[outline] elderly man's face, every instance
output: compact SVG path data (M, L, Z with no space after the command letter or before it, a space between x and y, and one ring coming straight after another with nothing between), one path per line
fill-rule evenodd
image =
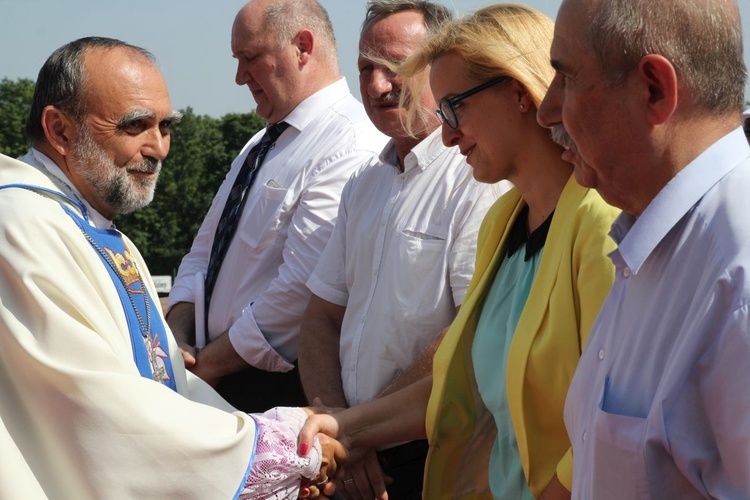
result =
M628 206L628 191L636 188L632 184L635 180L631 170L633 155L638 150L632 135L638 119L635 115L634 93L628 80L617 88L609 84L598 61L591 55L584 45L583 36L591 15L593 0L564 0L557 17L554 37L551 49L551 58L556 74L538 111L538 121L542 126L553 128L564 126L572 141L563 144L566 148L563 158L574 164L577 181L584 186L596 188L605 200L624 209Z
M126 169L118 166L110 157L106 149L96 142L90 129L82 123L78 129L78 135L77 140L72 149L71 158L79 175L92 187L98 199L103 200L110 213L119 214L127 214L145 206L152 201L158 177L161 167L161 161L151 158L145 158L139 162L129 164Z
M389 70L379 59L397 63L405 59L419 49L426 36L426 30L422 14L415 11L404 11L375 20L362 34L359 45L360 55L358 61L360 91L367 114L378 130L394 139L408 136L404 126L407 114L407 110L399 106L399 98L402 90L403 78ZM423 131L420 135L425 136L437 127L438 123L433 110L437 107L427 80L425 77L422 93L421 107L427 111L431 121L422 125Z
M152 199L162 161L168 153L170 142L170 127L178 115L172 109L166 85L161 74L153 64L125 49L118 48L107 50L91 50L83 55L86 71L85 114L81 122L77 124L75 139L71 146L71 165L70 174L84 196L97 210L110 219L120 213L129 213L148 204Z

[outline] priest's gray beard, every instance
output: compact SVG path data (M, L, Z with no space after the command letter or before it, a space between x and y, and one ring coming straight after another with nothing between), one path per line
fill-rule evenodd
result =
M98 198L102 200L118 214L128 214L149 204L153 199L159 173L161 169L161 161L149 159L123 166L119 166L109 159L105 150L95 141L86 125L79 125L78 130L78 139L73 148L71 158L78 172L94 189ZM152 179L145 179L132 174L132 172L141 172L156 173L156 177Z

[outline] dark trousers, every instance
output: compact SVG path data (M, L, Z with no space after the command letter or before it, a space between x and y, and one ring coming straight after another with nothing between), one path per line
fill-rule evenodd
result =
M218 393L237 409L249 413L260 413L277 406L307 406L307 402L300 379L298 368L296 364L292 371L284 373L278 372L268 372L252 367L222 378L216 389Z
M387 488L389 500L418 500L422 498L422 490L425 465L428 449L428 440L418 440L377 452L382 471L394 480Z

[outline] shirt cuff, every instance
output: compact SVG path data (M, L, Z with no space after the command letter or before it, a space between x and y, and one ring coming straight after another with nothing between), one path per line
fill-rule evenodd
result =
M306 284L312 293L325 300L339 306L347 306L349 296L347 292L343 292L324 282L314 273L308 280Z
M165 316L170 311L172 307L178 303L183 302L194 303L195 299L193 289L186 286L180 286L175 284L170 291L168 298L167 306L164 312Z
M252 314L252 307L250 306L244 312L243 316L229 328L228 335L230 342L237 353L249 364L261 370L272 372L288 372L295 367L275 350L268 342Z

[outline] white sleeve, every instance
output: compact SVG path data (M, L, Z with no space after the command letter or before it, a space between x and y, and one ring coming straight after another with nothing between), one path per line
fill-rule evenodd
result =
M674 402L665 418L665 426L672 456L681 472L694 484L706 489L701 492L709 498L745 498L750 489L750 396L745 375L750 369L750 305L742 304L735 311L730 311L720 291L705 298L715 304L713 318L693 327L702 329L711 324L703 335L705 346L702 356L695 362L687 378L673 398ZM694 334L691 339L699 339Z
M348 208L353 187L359 177L355 175L348 181L343 190L336 223L331 236L311 276L307 282L307 286L313 294L329 302L342 306L347 306L349 296L346 278L346 237L348 225Z
M326 245L333 230L338 210L342 189L353 172L364 164L374 160L370 151L351 152L340 152L321 167L311 178L300 198L299 203L290 223L283 253L283 263L279 268L278 275L234 324L229 331L229 338L234 348L247 363L262 369L277 371L286 371L291 368L290 362L296 361L299 339L299 329L302 316L310 298L310 292L306 284ZM265 338L274 338L270 348L259 344ZM287 370L274 370L274 367L283 367L286 362Z

